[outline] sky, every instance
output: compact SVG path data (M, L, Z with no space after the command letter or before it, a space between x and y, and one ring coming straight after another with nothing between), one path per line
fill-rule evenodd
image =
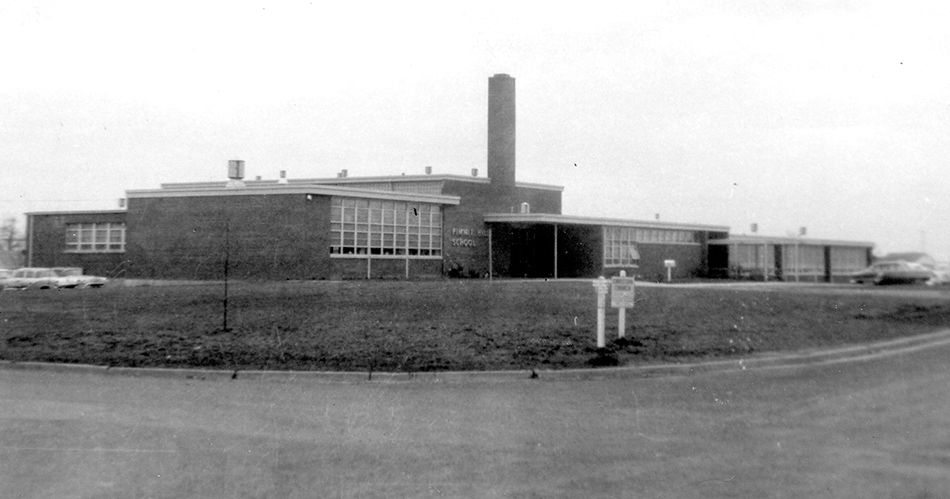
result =
M934 1L693 1L585 3L562 7L532 3L362 2L139 2L5 1L0 4L0 213L3 219L37 211L117 209L127 190L158 188L162 182L226 180L228 159L244 159L247 177L277 178L283 169L290 178L334 177L343 168L352 176L436 173L466 175L475 167L485 176L487 156L487 84L491 75L505 72L517 80L517 180L563 186L563 214L730 226L732 234L747 234L755 222L761 235L786 236L806 227L807 237L873 242L876 254L923 250L945 262L950 256L950 4Z

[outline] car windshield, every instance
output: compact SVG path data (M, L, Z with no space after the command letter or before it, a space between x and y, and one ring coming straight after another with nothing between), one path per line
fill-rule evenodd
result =
M82 275L82 270L78 268L63 268L61 269L57 269L55 270L58 275L62 277L75 276Z

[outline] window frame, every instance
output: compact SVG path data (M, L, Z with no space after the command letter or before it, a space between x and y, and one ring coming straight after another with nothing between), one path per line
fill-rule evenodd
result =
M124 253L126 241L126 224L122 222L85 222L81 223L65 223L65 232L64 253L80 253L84 254L97 253Z
M442 229L443 217L441 205L430 203L399 201L391 201L331 196L330 244L328 249L332 258L417 259L442 259L443 252Z
M640 256L636 240L637 230L631 227L609 226L604 226L602 231L603 241L603 257L602 262L604 268L615 268L619 267L628 268L639 268ZM634 251L635 257L629 252L630 248Z

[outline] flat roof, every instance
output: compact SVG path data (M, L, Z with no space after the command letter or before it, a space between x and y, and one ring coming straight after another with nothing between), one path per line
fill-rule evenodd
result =
M109 209L107 210L82 210L70 211L66 210L58 211L48 211L26 212L25 215L72 215L95 214L123 214L127 213L127 209Z
M237 196L248 196L302 194L310 194L330 196L340 196L399 201L418 202L425 202L439 204L456 205L460 204L460 197L456 196L376 190L324 185L293 185L289 184L249 185L242 187L227 188L222 185L210 188L193 188L173 189L169 188L146 190L130 190L125 192L129 199L144 198L188 197Z
M710 240L709 245L721 245L744 244L750 245L773 244L785 244L790 245L799 244L808 245L839 246L871 248L875 245L871 242L824 239L814 239L783 236L738 235L730 235L729 238Z
M725 226L698 224L651 221L644 220L591 217L538 213L523 214L519 213L490 213L484 215L485 222L504 223L531 223L583 225L638 227L656 229L694 230L705 231L728 232L729 227Z
M491 183L490 178L448 174L430 174L426 175L409 175L387 176L317 178L287 179L286 184L281 184L275 179L266 179L258 180L242 179L248 187L255 186L313 185L358 184L392 182L424 182L454 181L487 184ZM204 182L161 183L161 189L196 189L219 188L226 186L227 181L210 181ZM548 190L563 191L565 187L546 184L523 182L516 182L516 187L530 188Z

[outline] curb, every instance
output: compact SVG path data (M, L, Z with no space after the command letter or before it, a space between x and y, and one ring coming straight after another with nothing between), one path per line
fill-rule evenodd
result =
M592 369L483 371L450 371L407 373L379 372L289 371L190 369L114 367L83 364L67 364L0 360L0 369L13 370L35 370L48 372L166 378L192 380L225 380L232 379L275 382L291 382L300 381L324 383L402 383L413 382L438 383L477 382L591 380L614 378L639 378L764 369L790 368L829 363L855 361L900 353L950 343L950 329L916 336L861 345L856 345L826 350L811 350L785 354L773 354L736 359L677 364L639 365Z

